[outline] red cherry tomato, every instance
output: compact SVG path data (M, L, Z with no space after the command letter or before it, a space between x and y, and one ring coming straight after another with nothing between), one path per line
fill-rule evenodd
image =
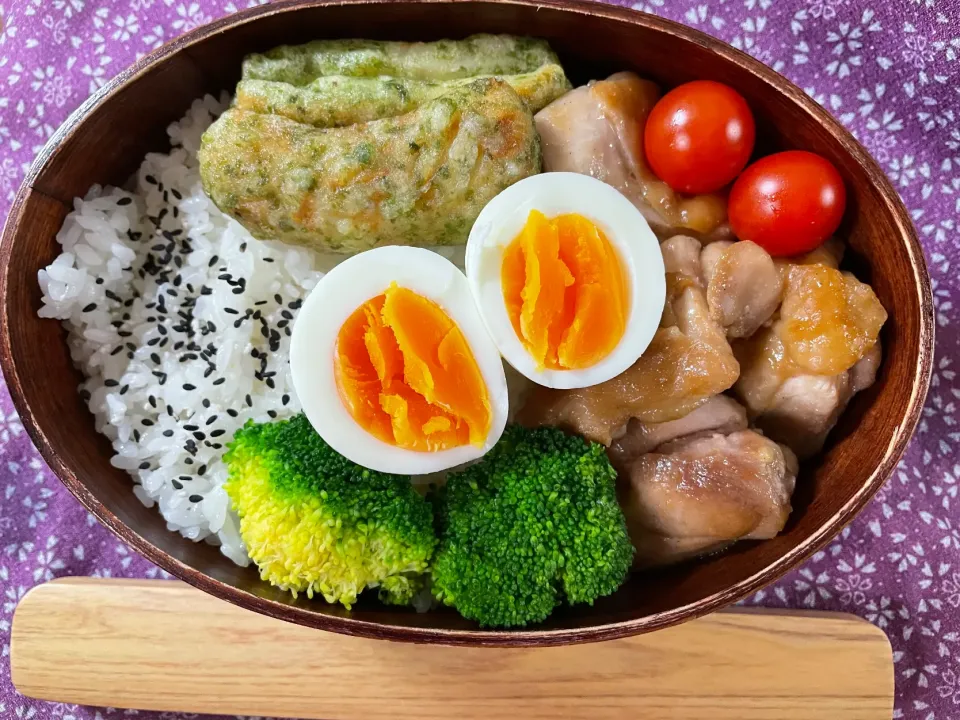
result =
M745 99L729 86L711 81L693 81L675 88L658 101L649 114L644 131L644 148L647 160L654 173L672 188L682 193L695 194L714 192L731 182L745 166L752 152L755 138L755 121Z
M750 165L738 178L730 191L728 207L729 222L737 237L757 243L773 256L792 256L812 250L830 237L840 224L845 209L846 195L842 178L836 168L824 157L805 151L787 151L764 157Z

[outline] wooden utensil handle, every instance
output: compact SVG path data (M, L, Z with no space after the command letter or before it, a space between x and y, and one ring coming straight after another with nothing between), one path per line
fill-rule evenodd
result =
M660 632L604 643L541 649L458 648L392 643L319 632L248 612L176 581L61 579L35 588L20 603L13 620L11 662L13 683L22 694L46 700L139 709L337 719L411 719L523 717L527 719L563 717L732 720L838 718L849 720L889 720L892 712L893 676L891 648L883 632L861 619L841 614L744 610L719 613Z

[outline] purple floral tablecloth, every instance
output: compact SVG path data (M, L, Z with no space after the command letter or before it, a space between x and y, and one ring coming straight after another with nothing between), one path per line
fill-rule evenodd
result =
M864 617L887 632L894 649L897 718L960 719L960 430L958 426L960 337L956 300L960 289L960 0L646 0L633 7L675 19L724 39L787 75L850 128L882 165L908 205L925 247L935 294L938 342L932 386L917 436L891 480L852 526L799 570L748 600L748 604L846 611ZM0 216L4 216L27 167L53 131L88 95L137 58L180 33L262 0L0 0ZM23 430L4 386L0 391L0 629L0 718L101 719L133 714L148 720L181 720L186 716L88 708L29 700L15 693L9 681L9 630L14 607L30 587L62 575L157 577L162 573L120 543L83 510L42 461Z

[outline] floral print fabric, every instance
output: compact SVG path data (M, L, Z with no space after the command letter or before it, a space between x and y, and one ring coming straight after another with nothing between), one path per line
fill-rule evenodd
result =
M904 199L924 243L935 295L938 343L932 387L916 437L890 481L852 525L801 568L748 600L745 604L844 611L859 614L888 633L894 649L897 718L944 720L960 718L960 435L958 424L960 341L958 322L960 228L960 0L647 0L632 7L677 20L728 41L789 77L843 122L874 155ZM0 0L0 216L4 216L26 169L54 130L87 96L136 59L179 34L259 1L241 0ZM183 720L184 716L51 704L22 698L9 681L9 629L15 605L31 586L65 575L157 577L165 574L127 549L86 513L43 463L24 432L4 387L0 391L0 628L0 718L101 719L134 714L145 720Z

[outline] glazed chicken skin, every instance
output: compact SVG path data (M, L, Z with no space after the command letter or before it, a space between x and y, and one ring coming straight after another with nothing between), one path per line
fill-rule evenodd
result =
M739 374L739 367L723 331L710 316L704 291L699 280L699 264L691 261L692 244L700 247L694 238L680 236L665 242L661 247L667 269L667 303L663 320L650 345L636 363L616 378L590 387L571 390L556 390L538 386L530 395L517 417L520 423L529 426L557 426L607 446L624 432L628 421L633 417L645 423L662 423L681 418L733 385Z
M869 286L827 264L815 262L809 264L782 264L781 273L785 280L784 298L778 320L752 337L735 343L734 349L741 366L741 374L734 391L747 407L755 425L772 438L789 445L802 460L821 450L826 437L852 396L874 383L881 356L878 334L888 315Z
M619 498L636 551L634 567L646 567L666 565L719 550L738 540L771 538L783 529L791 510L790 502L798 470L796 458L790 450L751 430L739 430L734 433L685 438L662 445L657 451L640 455L620 471Z
M730 237L730 232L726 220L726 200L717 194L682 197L655 176L646 164L643 149L643 131L647 116L661 95L657 86L629 72L621 72L602 80L574 89L535 114L536 128L540 136L545 172L567 171L590 175L615 187L641 211L658 237L666 238L679 232L692 233L708 241Z

